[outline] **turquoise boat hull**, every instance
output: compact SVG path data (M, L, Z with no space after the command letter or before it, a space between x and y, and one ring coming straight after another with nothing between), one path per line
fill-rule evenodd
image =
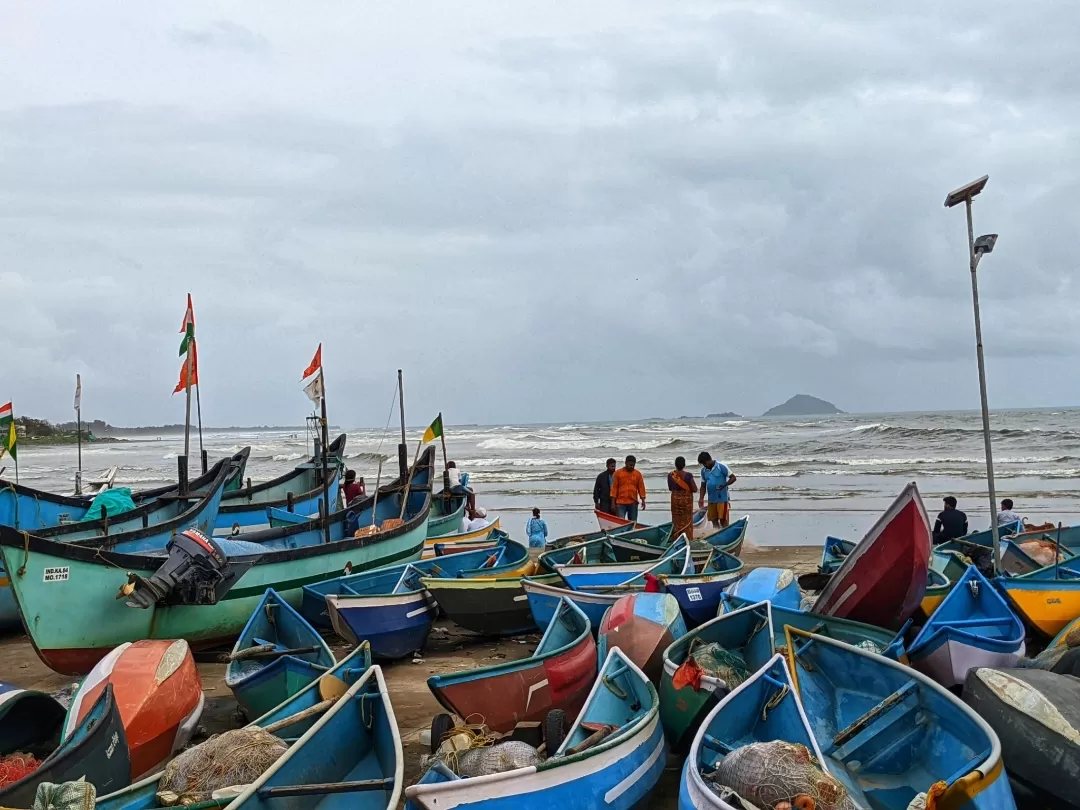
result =
M316 523L265 531L244 537L263 546L265 551L216 605L157 604L149 609L136 609L115 598L119 588L128 582L128 571L149 578L164 562L161 556L117 553L52 542L0 526L0 558L7 569L17 571L11 581L24 624L40 658L53 670L69 674L84 674L111 649L127 640L185 638L196 648L231 642L241 631L268 588L272 588L294 607L300 604L303 586L337 576L346 570L362 571L393 563L419 559L425 541L430 502L429 482L433 450L429 448L416 468L404 524L367 537L346 536L347 515L331 517L331 542L309 543L323 531ZM401 492L380 494L379 508L398 517ZM360 521L372 522L370 505L360 513Z
M439 496L435 496L432 503L432 516L429 522L427 536L431 538L442 537L459 532L462 526L462 521L467 499L459 497L446 500Z

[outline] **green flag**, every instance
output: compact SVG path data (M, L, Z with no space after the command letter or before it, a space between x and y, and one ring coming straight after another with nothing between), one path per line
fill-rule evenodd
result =
M195 327L191 297L189 292L187 299L187 307L180 332L184 335L179 351L179 355L182 356L187 353L190 344L194 339L194 331Z
M440 413L427 429L423 436L422 442L426 444L432 442L437 438L443 436L443 431L442 414Z
M17 460L17 436L13 412L12 403L8 402L6 405L0 406L0 457L5 450L10 454L13 460Z

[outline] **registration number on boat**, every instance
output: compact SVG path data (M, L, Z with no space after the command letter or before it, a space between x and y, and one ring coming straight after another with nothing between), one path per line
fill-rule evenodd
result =
M67 565L63 567L46 567L44 570L43 581L47 583L52 582L68 581L70 569Z
M686 594L689 601L701 601L702 598L701 593L699 588L695 587L691 587L687 589Z

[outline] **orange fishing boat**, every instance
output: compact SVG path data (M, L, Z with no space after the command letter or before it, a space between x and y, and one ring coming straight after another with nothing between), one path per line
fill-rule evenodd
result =
M100 694L111 684L123 724L130 752L131 776L135 779L157 768L189 741L203 713L204 699L200 677L187 642L183 640L142 640L118 646L94 666L73 697L64 728L64 739L70 736L84 715L88 713Z

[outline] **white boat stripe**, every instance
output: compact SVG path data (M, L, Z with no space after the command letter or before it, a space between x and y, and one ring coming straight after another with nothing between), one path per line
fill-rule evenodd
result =
M665 740L662 734L653 751L645 761L614 787L606 793L604 799L606 804L610 804L618 799L642 778L656 762L663 753Z
M426 606L407 612L406 614L406 618L412 618L418 615L428 612L427 606Z
M513 601L517 602L520 601L526 601L528 598L527 594L522 594L513 597Z
M830 615L835 615L836 611L858 590L858 583L853 582L844 592L840 597L832 606L830 610Z
M525 709L526 713L528 712L532 697L536 691L547 686L549 682L546 678L530 686L527 696L527 700Z

